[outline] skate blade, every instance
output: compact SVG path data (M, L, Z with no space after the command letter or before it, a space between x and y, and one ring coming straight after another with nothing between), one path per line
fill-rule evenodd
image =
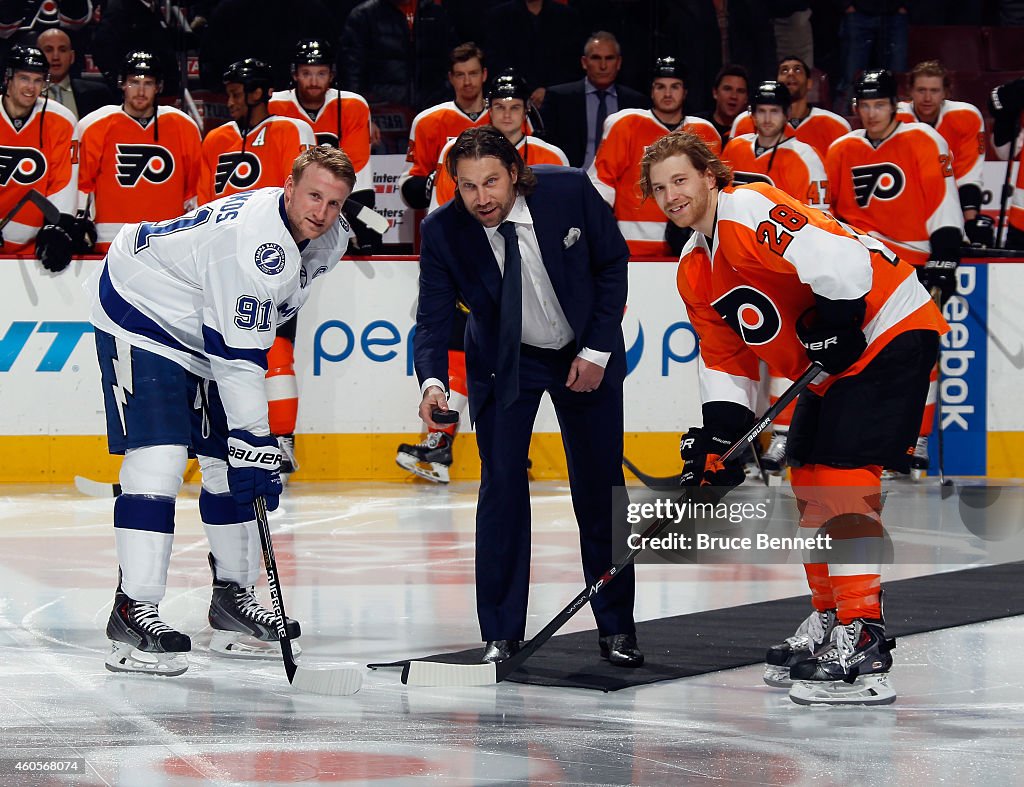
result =
M788 666L775 666L766 664L763 676L763 682L770 687L777 688L788 689L794 684L790 676L790 670Z
M888 672L858 677L852 685L842 681L795 681L790 690L789 697L794 703L802 705L881 705L894 703L897 695L888 680Z
M126 643L112 642L112 652L106 657L105 666L108 671L119 673L147 674L162 677L173 677L183 674L189 666L185 653L166 653L162 654L148 653L136 650L132 645Z
M223 657L236 659L275 660L281 659L281 651L278 641L265 642L242 633L214 629L209 646L211 653ZM293 639L291 645L293 657L298 657L301 653L301 646Z
M398 454L396 457L396 463L404 469L418 476L430 481L437 483L448 484L450 480L448 468L437 463L418 462L408 455Z

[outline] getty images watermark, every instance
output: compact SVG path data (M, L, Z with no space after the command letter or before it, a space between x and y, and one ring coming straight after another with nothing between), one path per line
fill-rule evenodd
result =
M788 564L799 563L966 565L1024 560L1024 486L990 486L983 483L961 484L951 496L930 495L911 484L878 492L877 488L837 487L800 488L798 497L789 485L768 488L747 483L738 488L700 491L674 489L657 491L634 487L615 489L613 534L616 560L639 548L636 563Z

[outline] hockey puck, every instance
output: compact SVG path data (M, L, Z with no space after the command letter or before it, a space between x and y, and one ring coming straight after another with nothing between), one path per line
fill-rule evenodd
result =
M451 410L443 411L435 407L432 411L431 416L433 421L438 424L451 424L458 423L460 419L460 413L456 410Z

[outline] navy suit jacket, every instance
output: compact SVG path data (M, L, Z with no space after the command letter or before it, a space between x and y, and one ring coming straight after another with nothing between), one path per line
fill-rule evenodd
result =
M628 249L610 210L582 170L554 166L533 166L538 186L527 199L543 261L561 307L575 335L576 347L624 354L621 324L627 293ZM473 420L493 390L498 344L501 273L481 223L453 199L425 219L421 226L421 247L418 308L414 349L415 367L420 384L432 377L447 382L449 337L458 297L469 307L465 343L470 414ZM579 230L579 240L566 247L572 228Z
M561 148L565 153L572 167L581 167L585 157L588 140L585 91L585 79L548 87L540 113L544 122L544 139ZM649 98L620 83L615 83L619 111L628 108L647 109L650 105Z

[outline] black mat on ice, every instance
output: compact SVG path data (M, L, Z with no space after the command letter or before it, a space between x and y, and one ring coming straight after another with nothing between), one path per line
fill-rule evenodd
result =
M659 619L637 623L638 638L647 662L639 669L615 668L599 658L596 630L555 636L507 680L520 683L610 691L763 662L766 647L791 635L797 623L808 614L808 596L801 596ZM884 583L888 635L897 637L1024 614L1024 561L888 582ZM478 663L483 648L469 650L428 656L427 660L454 663Z

